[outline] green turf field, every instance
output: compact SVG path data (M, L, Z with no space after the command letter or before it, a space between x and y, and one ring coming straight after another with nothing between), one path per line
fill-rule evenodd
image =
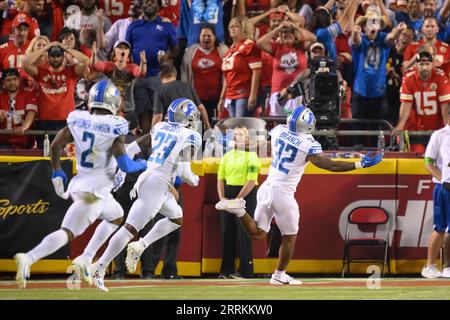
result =
M106 285L111 290L107 293L101 292L94 288L89 288L83 285L81 289L67 290L65 281L48 280L28 281L27 290L17 290L14 281L0 281L0 299L95 299L129 299L134 300L147 299L156 300L160 299L181 300L199 299L206 300L234 300L257 299L270 300L333 299L344 300L367 299L397 300L406 299L441 299L450 300L450 279L438 279L434 280L411 278L381 279L380 288L368 289L366 279L313 278L315 279L303 279L303 286L270 286L267 279L237 280L198 279L182 280L138 280L106 281Z

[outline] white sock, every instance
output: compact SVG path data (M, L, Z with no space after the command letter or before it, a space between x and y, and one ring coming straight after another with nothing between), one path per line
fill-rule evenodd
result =
M277 270L275 270L275 276L280 277L284 276L286 272L284 271L286 270L281 271Z
M85 249L82 255L91 263L95 255L98 250L103 244L119 226L115 224L109 222L105 220L100 223L97 227L93 235Z
M30 265L43 258L53 253L68 243L68 236L66 232L60 229L46 236L37 246L27 253L28 258L30 263Z
M181 226L175 223L174 223L167 218L166 218L159 220L147 234L141 240L141 241L144 245L146 248L153 243L173 231L179 228Z
M100 268L105 269L111 262L125 247L128 243L133 237L132 233L129 232L125 227L121 227L117 232L110 240L107 248L103 254L98 261L97 264Z

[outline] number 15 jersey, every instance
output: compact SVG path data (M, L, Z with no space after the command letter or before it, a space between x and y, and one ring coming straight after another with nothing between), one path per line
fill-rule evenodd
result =
M309 155L314 155L322 153L322 146L315 140L311 134L300 133L296 134L290 132L286 125L278 125L270 131L271 139L272 160L267 180L289 192L295 192L298 184L302 176L307 163L306 158Z

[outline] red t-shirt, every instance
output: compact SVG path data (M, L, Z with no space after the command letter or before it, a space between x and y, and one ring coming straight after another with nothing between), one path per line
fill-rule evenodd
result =
M224 73L227 87L226 90L226 98L233 99L244 98L249 97L251 88L252 70L257 69L261 69L262 65L261 58L261 53L253 40L245 39L238 43L233 45L227 52L223 58L222 69Z
M449 82L443 71L438 69L433 69L431 76L426 82L420 79L417 68L406 74L403 78L402 86L400 92L400 101L414 103L407 123L405 129L408 130L424 131L429 130L436 130L444 126L441 113L441 104L450 102L450 87Z
M36 82L38 82L41 89L38 98L38 107L39 105L38 116L38 120L66 120L69 113L75 109L74 93L76 84L79 78L79 76L75 74L75 66L65 67L60 71L56 72L51 71L50 66L47 65L43 67L38 67L38 74L35 78Z
M280 92L282 88L289 86L294 81L298 74L307 68L307 58L302 48L296 48L279 44L274 41L271 45L273 54L273 65L272 84L271 93Z
M216 47L211 52L207 53L203 52L200 47L194 55L192 62L192 69L194 81L194 88L200 100L207 101L216 100L220 95L222 84L222 68L221 70L222 60Z
M6 91L0 91L0 109L8 112L8 116L6 116L0 124L0 129L12 129L21 126L28 111L32 111L37 113L38 110L35 92L33 89L21 87L14 100L15 102L13 110L10 110L11 107L9 102L10 98ZM0 142L14 147L22 148L26 147L30 137L25 135L20 136L10 135L0 135Z
M29 40L20 48L16 47L13 41L9 41L0 46L0 61L1 69L14 68L18 69L22 67L23 61L25 57L25 52L29 44Z
M39 36L40 35L40 31L38 23L35 18L33 18L26 13L24 12L19 12L14 18L12 22L13 26L16 22L19 23L25 22L29 24L28 39L29 40L31 41L35 36Z
M450 60L450 48L448 44L437 40L434 46L436 48L436 52L435 59L437 63L443 64ZM419 41L409 44L404 53L404 61L409 61L417 52L420 46L426 43L427 42L423 39Z
M105 62L101 61L97 61L95 64L93 69L97 71L105 73L112 72L115 68L116 66L114 62L108 61ZM123 71L127 72L131 74L136 78L141 76L140 73L140 67L137 65L133 63L127 63L124 68Z

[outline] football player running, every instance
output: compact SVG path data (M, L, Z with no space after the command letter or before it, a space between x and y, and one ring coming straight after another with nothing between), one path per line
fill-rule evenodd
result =
M114 199L111 193L114 183L116 166L126 172L135 172L147 169L146 162L142 160L134 161L130 159L125 150L124 143L125 136L128 132L128 122L123 118L116 115L120 102L120 92L109 80L101 80L90 89L88 104L90 111L75 110L68 115L66 127L59 131L51 145L51 164L53 169L52 182L58 196L66 200L70 196L73 202L65 215L60 229L48 235L33 249L26 253L19 253L14 256L17 266L17 273L16 278L19 288L25 288L32 264L56 251L81 234L97 219L102 219L89 243L80 257L76 258L73 262L84 281L90 281L89 268L92 259L99 248L119 226L122 222L123 210L119 203ZM71 179L66 193L64 189L68 178L61 167L60 159L62 148L72 141L75 143L76 152L77 174Z
M264 239L269 231L272 218L274 217L282 235L282 240L277 267L270 280L272 285L302 285L301 281L295 279L286 274L286 269L294 251L299 225L299 208L294 196L295 191L305 169L306 165L309 161L319 168L335 172L351 171L355 169L371 167L382 161L382 155L371 156L370 152L358 162L354 163L339 161L334 161L322 154L322 147L313 137L311 133L314 129L316 120L311 110L300 105L287 117L287 125L278 125L271 131L272 159L268 177L258 190L257 197L257 205L254 219L245 212L245 201L241 199L223 200L216 204L216 209L230 212L237 216L250 236L254 239Z
M166 217L158 221L146 236L128 245L126 262L129 272L135 271L141 254L149 245L173 231L181 227L183 220L182 208L178 204L172 192L174 179L177 175L184 181L193 186L198 186L199 178L191 171L190 162L202 145L202 139L200 134L192 129L199 123L200 114L195 104L190 99L180 98L173 101L168 108L168 122L159 122L154 126L149 134L145 135L129 145L126 149L130 158L142 151L150 149L152 152L147 161L148 168L139 177L134 187L130 193L131 198L138 196L130 210L126 222L111 239L107 248L102 256L92 267L92 277L96 286L103 291L109 291L104 283L104 274L107 267L115 256L119 254L128 243L158 212ZM117 188L124 180L124 173L120 171L116 174Z

